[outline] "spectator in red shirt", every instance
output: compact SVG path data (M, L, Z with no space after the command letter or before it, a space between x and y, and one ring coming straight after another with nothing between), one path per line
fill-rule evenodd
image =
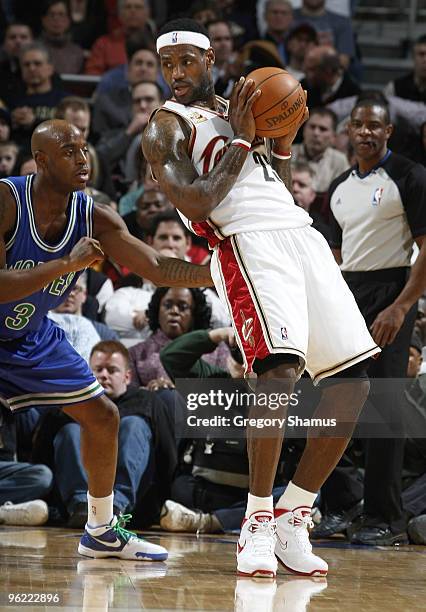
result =
M126 64L127 60L125 45L125 40L127 36L134 32L138 31L144 34L147 40L153 39L153 34L148 22L148 15L145 4L145 0L119 0L118 7L121 27L108 34L102 36L95 41L85 67L86 74L101 75L108 70L122 64Z

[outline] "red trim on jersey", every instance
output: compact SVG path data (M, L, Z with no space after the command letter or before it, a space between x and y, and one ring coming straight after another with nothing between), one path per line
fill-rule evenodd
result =
M192 129L189 142L188 149L188 154L191 159L192 156L193 150L196 138L196 133L197 133L195 125L191 125Z
M260 321L250 294L249 288L240 269L239 265L234 253L230 239L228 238L220 242L218 248L218 256L224 280L227 295L232 311L232 316L245 356L247 363L247 371L252 372L253 364L255 359L265 359L270 353L266 343Z
M193 230L197 235L205 238L208 242L210 248L214 248L221 240L216 235L214 230L206 220L201 222L191 222L191 226Z

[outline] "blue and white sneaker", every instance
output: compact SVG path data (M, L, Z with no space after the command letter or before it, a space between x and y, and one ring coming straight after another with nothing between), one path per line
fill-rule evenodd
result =
M124 529L126 522L131 519L131 515L122 515L118 516L114 516L109 525L94 528L90 528L86 523L85 531L80 541L78 548L78 552L82 555L95 558L117 557L123 559L147 561L163 561L167 559L168 553L164 547L151 543L139 537L134 533Z

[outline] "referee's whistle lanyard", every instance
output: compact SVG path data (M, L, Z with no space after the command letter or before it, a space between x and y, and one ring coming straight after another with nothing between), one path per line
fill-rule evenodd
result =
M386 153L376 165L367 172L365 173L361 173L360 174L358 164L355 170L360 179L366 178L369 175L374 172L385 163L392 153L392 152L389 148Z

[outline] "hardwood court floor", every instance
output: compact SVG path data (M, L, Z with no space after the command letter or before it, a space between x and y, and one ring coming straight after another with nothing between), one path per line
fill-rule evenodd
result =
M167 547L170 553L168 563L122 561L114 559L94 560L81 557L76 552L80 532L53 528L20 528L2 526L0 530L0 610L97 610L103 612L109 610L193 610L253 612L302 612L309 611L368 612L373 611L408 612L426 609L426 547L374 548L350 547L342 541L323 542L316 549L330 564L329 578L306 579L279 573L277 581L265 580L237 579L235 575L235 538L226 536L196 536L184 534L149 533L148 538ZM8 595L14 593L38 594L43 593L58 594L61 602L54 607L16 604L14 608L8 606Z

